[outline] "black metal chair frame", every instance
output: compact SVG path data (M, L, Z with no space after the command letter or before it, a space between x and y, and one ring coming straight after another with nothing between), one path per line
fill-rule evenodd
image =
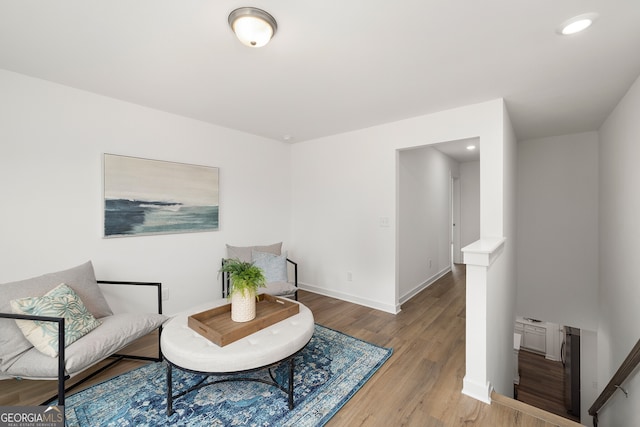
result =
M64 406L65 402L65 393L73 389L82 384L116 364L124 359L131 359L157 362L163 360L160 345L160 336L163 328L159 326L158 345L158 357L150 357L146 356L130 355L115 353L106 358L115 358L104 366L70 386L65 388L65 383L71 377L65 373L66 360L65 357L65 318L51 317L28 315L22 315L10 313L0 313L0 318L16 319L51 322L58 323L58 390L57 394L42 402L41 405L46 405L57 399L60 406ZM155 286L157 289L157 300L158 314L162 314L162 284L157 282L106 281L98 280L98 284Z
M226 272L221 272L222 282L222 297L225 298L229 295L231 285L230 280L230 275ZM287 258L286 260L288 264L293 265L294 281L293 283L296 288L298 288L298 264L291 259ZM298 298L298 294L297 289L294 294L294 298L297 302ZM225 259L223 258L221 262L221 266L224 266Z

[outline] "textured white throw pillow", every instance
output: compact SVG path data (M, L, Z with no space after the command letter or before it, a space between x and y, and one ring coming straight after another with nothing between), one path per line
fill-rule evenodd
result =
M287 273L287 253L285 252L281 255L276 255L269 253L252 250L252 260L254 265L262 269L267 283L274 282L286 282L288 278Z
M30 297L11 300L10 304L14 313L26 315L34 315L65 318L65 347L74 342L94 329L101 324L87 309L78 295L66 284L62 283L41 297ZM17 319L16 323L27 339L37 349L48 356L57 357L58 353L58 324L53 322L35 321Z

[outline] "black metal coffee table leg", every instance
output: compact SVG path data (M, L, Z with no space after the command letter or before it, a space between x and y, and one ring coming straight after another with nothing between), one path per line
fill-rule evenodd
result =
M294 392L294 357L291 357L289 361L289 373L288 396L288 404L289 410L293 410L294 406L293 396Z
M171 416L173 413L172 403L173 399L172 390L172 368L171 364L167 363L167 416Z
M173 407L173 400L183 396L195 390L211 385L228 382L241 381L247 381L263 383L277 388L288 395L288 407L291 411L294 407L294 378L295 358L304 348L304 347L295 353L269 366L264 366L244 371L230 372L204 372L191 370L175 365L180 370L200 375L204 375L202 379L194 385L174 396L172 384L172 370L174 365L166 358L167 366L166 383L167 381L167 416L171 416L174 412ZM263 379L244 377L228 378L212 381L206 381L208 377L215 376L225 376L248 373L263 370L264 368L268 371L271 381ZM271 369L289 361L288 386L278 383Z

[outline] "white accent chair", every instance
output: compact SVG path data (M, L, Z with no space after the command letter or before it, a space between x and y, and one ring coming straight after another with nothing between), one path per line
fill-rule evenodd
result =
M263 270L267 282L265 288L260 288L258 292L260 294L264 293L272 295L297 299L298 284L297 269L298 264L287 257L287 253L282 251L282 242L261 246L236 246L226 245L227 251L227 257L221 261L224 264L225 259L236 259L246 262L251 262ZM228 274L222 273L222 296L227 298L230 288L230 279Z
M58 394L41 404L48 404L57 397L58 405L64 405L65 392L69 390L125 358L154 361L162 360L159 340L158 344L158 357L148 357L120 354L116 353L135 340L157 329L161 330L163 324L168 318L162 314L161 283L142 282L96 281L91 261L77 267L16 282L0 284L0 379L15 378L58 381ZM11 308L11 301L25 298L42 297L62 283L68 285L80 299L86 308L101 324L97 327L65 347L65 317L59 317L17 314ZM126 313L114 314L100 290L99 283L118 285L148 286L157 290L157 313ZM43 328L47 321L57 323L57 357L52 357L38 350L25 336L17 324L16 320L41 321ZM65 389L65 381L107 358L115 358L109 364L70 387Z

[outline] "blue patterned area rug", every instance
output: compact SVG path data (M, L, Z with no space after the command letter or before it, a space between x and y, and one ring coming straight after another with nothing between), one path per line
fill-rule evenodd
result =
M75 394L66 399L66 421L68 426L133 426L237 426L322 426L358 391L392 354L392 349L382 348L316 324L314 334L310 342L295 359L294 394L294 410L288 410L286 394L275 387L256 382L227 382L206 386L174 400L173 406L175 413L169 418L166 414L166 363L149 364ZM187 389L201 380L204 376L173 369L174 394ZM284 363L272 371L280 384L288 384L288 364ZM264 370L250 374L255 377L268 379L268 372Z

